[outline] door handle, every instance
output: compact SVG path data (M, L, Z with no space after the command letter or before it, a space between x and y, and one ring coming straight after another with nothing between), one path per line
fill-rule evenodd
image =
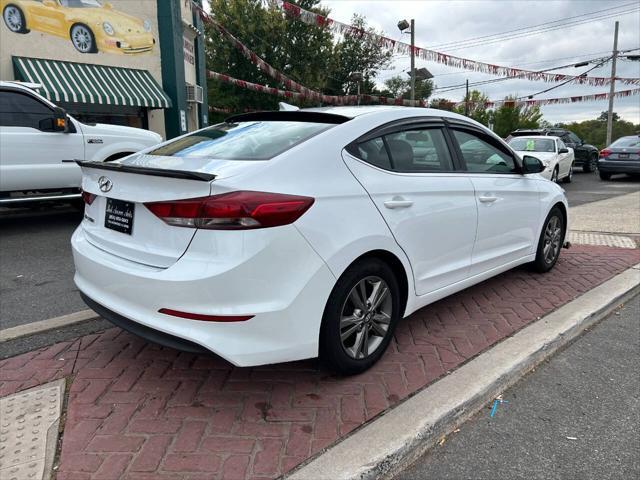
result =
M407 208L413 205L413 201L405 199L399 196L395 196L390 200L384 202L385 207L390 209Z
M479 196L479 201L483 203L492 203L499 199L497 198L499 197L487 195L482 195L484 196Z

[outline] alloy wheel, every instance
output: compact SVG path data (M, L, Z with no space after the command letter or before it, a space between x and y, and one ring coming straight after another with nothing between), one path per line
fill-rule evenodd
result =
M549 264L554 262L560 250L562 238L562 224L561 219L557 216L551 216L545 228L543 253L545 262Z
M376 276L368 276L360 281L353 287L343 305L340 318L340 333L342 345L345 351L352 359L364 359L371 355L379 348L388 332L392 316L393 303L389 287L384 280Z
M73 28L71 35L72 41L76 49L83 53L87 53L91 51L93 47L93 43L92 34L89 29L81 25L78 25Z
M14 32L20 32L23 28L21 12L14 6L7 6L4 11L4 17L5 23L10 30Z

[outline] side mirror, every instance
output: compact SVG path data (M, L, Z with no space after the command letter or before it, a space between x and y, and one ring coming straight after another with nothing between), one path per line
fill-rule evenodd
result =
M558 150L558 153L569 153L569 152L568 148L562 148Z
M56 132L68 132L68 117L65 110L59 107L55 107L54 111L52 116L43 119L39 121L39 129L43 131Z
M540 173L544 171L545 167L544 165L538 158L527 155L523 156L523 173L526 174Z

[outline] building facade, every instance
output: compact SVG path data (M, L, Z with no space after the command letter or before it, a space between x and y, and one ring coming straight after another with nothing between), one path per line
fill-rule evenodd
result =
M0 79L35 83L39 92L82 122L118 124L150 129L168 139L208 125L203 25L196 10L202 0L0 0L2 19L0 27Z

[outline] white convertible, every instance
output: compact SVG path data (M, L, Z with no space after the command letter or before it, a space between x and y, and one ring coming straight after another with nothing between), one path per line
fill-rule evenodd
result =
M549 180L556 182L561 180L565 183L570 183L572 179L575 157L573 149L567 147L559 137L551 136L526 136L521 137L515 137L508 141L509 146L521 156L526 155L530 155L538 158L544 164L545 168L541 175Z
M153 132L136 128L104 124L86 125L67 115L65 111L34 91L38 85L0 81L0 205L6 206L27 201L80 199L81 171L75 160L112 161L161 142L163 137Z

